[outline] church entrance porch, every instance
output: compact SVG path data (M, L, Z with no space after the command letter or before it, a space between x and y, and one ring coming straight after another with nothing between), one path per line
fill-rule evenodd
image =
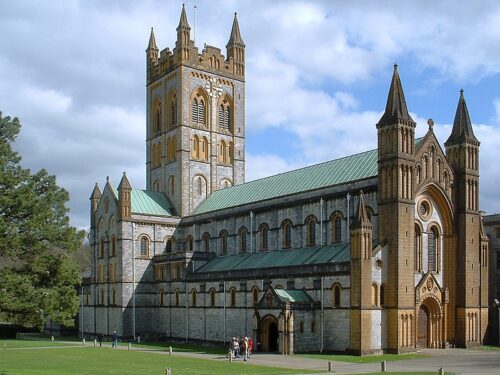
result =
M421 348L444 348L444 343L443 333L444 321L442 311L440 306L437 301L431 298L427 298L418 308L417 321L417 345Z
M276 352L278 349L279 334L278 329L278 324L277 319L273 316L266 316L262 321L260 330L261 336L262 351L267 352Z

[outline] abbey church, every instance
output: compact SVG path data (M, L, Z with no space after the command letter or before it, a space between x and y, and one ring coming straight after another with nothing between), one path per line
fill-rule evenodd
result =
M252 336L258 351L286 353L324 351L344 351L359 354L412 352L421 348L472 347L481 345L486 335L488 318L488 245L479 210L479 140L475 137L463 92L459 96L453 128L442 149L434 133L432 121L417 126L429 127L424 137L415 139L416 124L409 114L397 65L394 69L384 113L376 125L377 149L245 183L245 47L235 15L225 52L208 44L200 52L191 38L191 29L183 6L174 48L159 50L152 30L146 52L147 88L146 148L146 188L136 187L124 174L116 189L108 179L102 189L96 184L90 198L90 240L93 273L84 286L81 312L84 334L92 338L97 334L111 335L115 329L122 338L145 337L162 341L173 340L221 345L235 336Z

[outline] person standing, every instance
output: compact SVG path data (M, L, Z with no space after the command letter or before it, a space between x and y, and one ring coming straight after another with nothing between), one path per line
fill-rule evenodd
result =
M246 337L245 336L242 342L243 356L244 361L247 361L248 357L248 338Z
M102 333L100 333L97 335L97 339L99 343L99 346L102 347L102 343L103 337Z
M112 340L112 346L113 348L117 348L118 338L118 336L116 331L117 330L113 331Z
M251 337L249 337L248 340L248 357L250 357L252 352L253 346L253 341Z

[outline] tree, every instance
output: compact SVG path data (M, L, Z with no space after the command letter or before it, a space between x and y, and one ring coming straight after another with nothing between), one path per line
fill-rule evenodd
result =
M65 205L69 198L68 193L56 185L55 177L50 175L43 169L34 174L20 165L21 157L11 148L22 126L17 118L3 117L0 111L0 312L15 323L35 325L41 328L48 318L71 327L79 304L76 288L80 281L79 268L69 255L82 245L83 232L69 226L68 210Z

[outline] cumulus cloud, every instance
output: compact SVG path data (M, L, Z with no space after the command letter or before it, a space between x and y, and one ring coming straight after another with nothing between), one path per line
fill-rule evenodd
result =
M500 201L493 192L499 176L494 167L495 149L500 133L500 99L488 96L483 82L500 79L500 33L497 24L500 13L500 4L489 0L457 6L455 1L431 2L368 1L342 2L216 0L212 2L190 1L185 8L200 51L205 43L223 48L228 41L234 11L238 12L240 27L246 46L246 84L247 180L252 179L375 148L376 144L376 124L384 110L393 62L403 62L405 69L404 82L407 98L412 98L412 115L418 124L417 137L427 132L425 113L438 116L450 91L457 92L457 82L468 84L483 96L489 107L480 107L472 117L477 119L476 132L481 142L481 206L488 211L500 211ZM150 27L154 26L158 48L174 47L182 1L56 1L47 2L27 1L2 3L3 20L0 24L0 70L3 74L0 83L0 101L4 114L20 117L24 126L16 146L22 155L24 164L34 170L45 168L58 177L58 183L69 191L72 223L80 227L88 227L88 198L95 181L103 185L108 174L116 187L124 170L135 188L145 188L145 53ZM452 117L436 118L435 132L443 142L450 133ZM262 148L264 138L268 144L285 143L286 147ZM197 5L196 24L192 6Z

